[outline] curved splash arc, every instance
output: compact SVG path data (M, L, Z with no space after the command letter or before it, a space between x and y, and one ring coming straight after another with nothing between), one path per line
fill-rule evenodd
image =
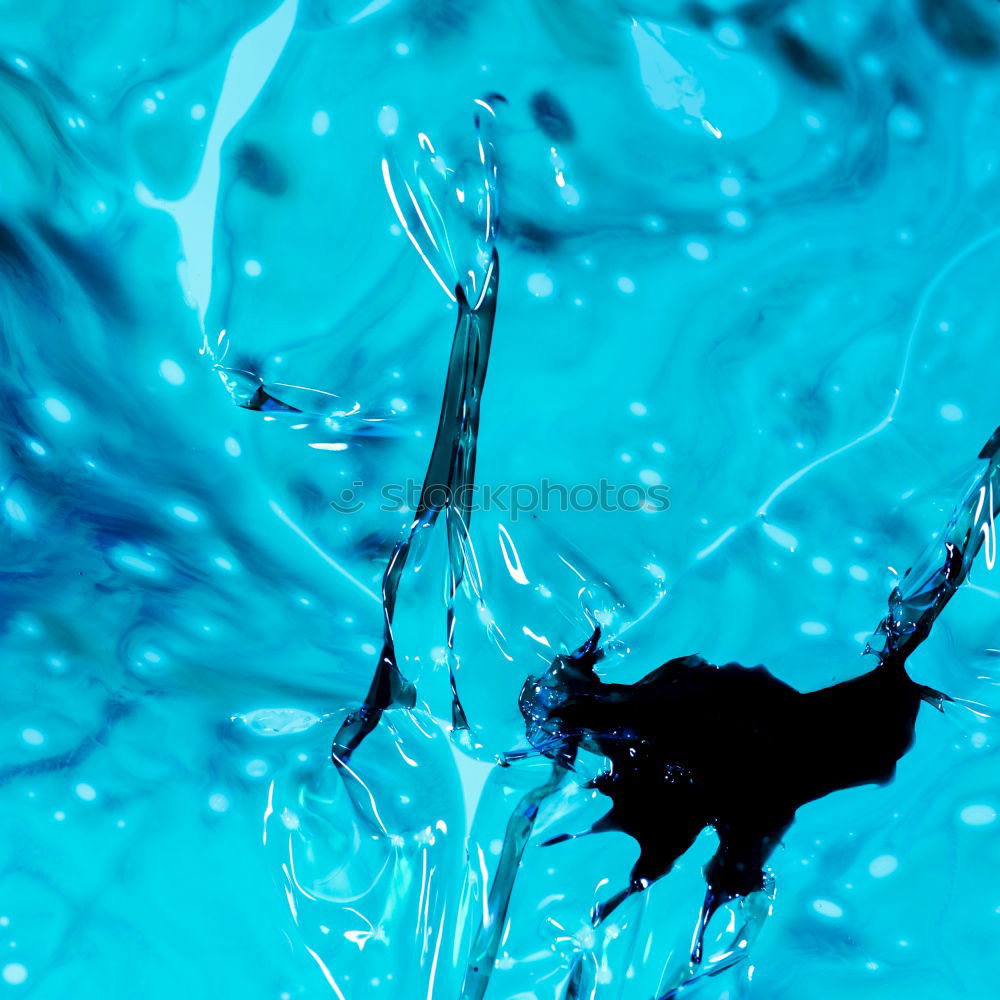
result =
M384 572L382 583L383 627L382 646L369 689L362 705L345 719L333 742L331 754L334 764L343 765L378 724L384 711L394 706L414 708L417 691L399 668L393 633L393 623L401 580L414 547L423 542L443 511L446 515L449 575L446 609L453 730L465 734L469 727L458 696L451 650L454 632L454 598L466 574L468 548L465 540L473 508L476 458L480 413L495 320L500 262L495 244L498 225L497 170L493 143L483 138L483 122L477 114L478 156L481 178L479 191L468 191L459 172L448 172L427 136L420 135L421 148L431 156L432 182L453 184L452 192L461 205L479 215L474 257L460 272L438 200L415 163L413 186L398 168L383 160L383 177L398 220L429 270L457 304L458 312L437 428L415 515L404 538L395 545ZM454 281L452 294L441 272ZM492 117L494 113L486 102L477 101Z
M1000 513L1000 428L997 429L978 455L989 464L974 475L946 525L914 565L908 569L890 595L888 613L876 628L875 635L882 638L882 647L866 646L866 652L876 652L882 662L903 662L928 636L934 622L960 587L969 577L975 558L983 548L988 570L995 564L996 544L995 522Z
M572 654L557 656L544 675L527 679L519 701L529 741L540 753L553 758L582 749L610 762L592 784L612 802L608 811L588 832L616 830L630 835L641 849L627 885L593 910L594 926L668 873L705 827L714 828L720 844L705 869L706 893L696 925L689 963L659 1000L674 997L697 980L722 972L743 961L773 899L773 882L766 865L802 805L847 788L891 782L899 760L913 747L917 714L923 702L940 709L951 697L911 680L905 663L930 633L933 624L970 573L975 558L984 547L988 566L995 555L995 521L1000 511L1000 427L978 456L988 463L973 476L941 533L890 593L888 612L875 631L882 639L875 668L856 678L811 692L799 692L761 666L713 665L696 655L673 658L631 685L604 681L594 669L601 657L600 628ZM704 944L713 916L726 906L734 928L737 906L745 919L734 948L706 958ZM588 967L577 961L563 1000L589 996ZM547 841L550 846L572 838L565 835ZM852 721L845 739L844 719Z

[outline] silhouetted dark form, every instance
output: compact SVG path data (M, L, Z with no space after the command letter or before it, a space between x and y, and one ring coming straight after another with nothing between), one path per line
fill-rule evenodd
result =
M890 782L899 760L913 745L915 721L922 701L940 708L948 696L911 680L906 668L908 658L929 634L933 622L967 576L984 542L990 567L996 555L994 490L1000 427L979 455L988 465L976 474L942 533L889 596L889 611L876 630L880 649L865 648L879 660L873 670L851 680L811 692L799 692L761 666L713 665L695 654L671 659L632 685L603 682L594 669L601 657L599 627L575 652L557 657L544 675L526 682L519 701L531 744L569 767L580 749L607 757L609 767L591 783L611 800L611 808L590 832L619 830L635 838L641 848L628 885L594 911L597 924L629 897L665 875L703 829L713 827L720 845L705 870L707 889L693 945L692 964L701 962L705 928L719 906L766 887L766 862L801 805L845 788Z

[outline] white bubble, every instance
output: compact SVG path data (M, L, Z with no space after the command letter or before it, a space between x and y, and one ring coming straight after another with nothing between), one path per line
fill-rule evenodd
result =
M574 207L578 205L580 201L580 196L576 188L571 185L567 184L560 188L560 192L565 204L570 207Z
M306 731L319 722L320 718L311 712L294 708L272 708L252 711L237 717L256 734L262 736L280 736L300 733Z
M550 276L540 272L536 272L528 276L527 283L528 290L536 297L548 297L554 292L554 284Z
M4 506L7 514L12 520L22 523L27 522L28 518L27 514L23 507L11 497L6 499Z
M233 457L239 457L241 453L241 447L238 441L232 437L227 437L225 440L224 445L226 452Z
M823 899L816 899L812 905L813 909L818 913L824 916L836 919L843 916L843 909L837 904L831 901Z
M813 569L818 573L823 575L827 575L831 573L833 569L832 563L827 559L823 557L817 557L812 560Z
M648 411L646 405L641 402L635 401L629 404L629 408L631 413L636 416L645 416Z
M248 259L244 265L244 270L247 275L251 277L258 277L262 272L262 266L259 261L252 259Z
M363 653L367 655L375 655L376 649L374 645L370 643L363 643L360 648Z
M179 519L189 523L196 523L200 520L197 513L189 508L182 505L175 505L172 509L172 513Z
M38 746L43 744L45 740L44 734L39 730L32 728L26 728L21 731L21 739L27 744L33 746Z
M399 124L399 116L397 111L394 107L388 106L383 106L380 110L377 117L377 122L379 130L386 136L392 136L397 132Z
M323 110L319 110L312 115L311 125L311 129L314 135L319 136L326 135L329 130L330 124L330 118L328 113Z
M995 809L990 806L981 804L965 806L960 813L960 817L963 823L972 826L983 826L991 824L996 820L997 816Z
M409 45L404 42L400 42L395 45L394 50L398 55L403 56L408 55L410 51Z
M889 130L898 137L905 140L918 140L923 133L923 124L920 118L912 108L900 104L893 107L889 113L887 123Z
M220 813L226 812L229 808L230 804L228 798L224 795L220 793L215 793L209 797L208 804L213 811Z
M268 772L268 765L264 760L258 759L253 759L247 763L245 767L246 773L252 777L262 777Z
M640 480L647 486L656 486L662 484L662 477L655 470L649 469L642 469L639 473Z
M736 177L726 176L721 179L720 184L720 188L723 194L728 197L735 197L741 192L741 183Z
M618 278L616 283L619 290L625 294L630 294L634 293L636 286L634 280L626 276L622 276Z
M800 624L800 629L804 634L814 636L824 635L827 631L827 626L822 623L814 621L807 621Z
M192 119L199 121L205 118L206 114L206 109L204 105L199 103L192 106L190 113Z
M940 415L946 420L950 422L956 422L962 420L964 415L962 411L957 405L948 403L943 405L940 409Z
M709 249L705 244L698 241L691 241L686 244L685 249L688 255L695 260L700 261L704 261L708 259L710 253Z
M155 112L157 107L156 102L151 98L145 98L142 103L142 110L147 114L151 114Z
M746 227L748 221L747 217L743 212L736 210L731 210L727 212L725 217L728 224L734 228L740 229Z
M61 423L68 423L71 419L71 414L68 408L62 401L55 398L49 398L45 400L43 405L49 414L54 419Z
M849 575L855 580L861 582L867 581L869 578L869 573L865 568L859 565L852 565L849 569Z
M738 26L730 22L726 22L718 26L716 33L716 37L722 44L732 48L736 48L741 46L743 42L743 38Z
M159 366L159 372L162 378L172 385L179 386L185 382L185 373L178 363L170 359L164 359Z
M23 964L17 963L9 963L3 967L2 976L5 982L10 985L19 985L25 982L28 976L28 970Z
M893 855L882 855L875 858L869 863L868 870L872 877L877 878L883 878L895 872L898 867L898 861Z
M82 801L94 801L97 796L96 790L90 785L86 783L78 783L75 787L75 793Z
M405 412L408 408L406 401L398 397L391 399L390 402L390 406L398 412Z

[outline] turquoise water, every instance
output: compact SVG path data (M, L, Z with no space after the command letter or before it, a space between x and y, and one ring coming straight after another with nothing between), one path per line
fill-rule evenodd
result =
M980 3L802 4L420 3L67 4L8 2L0 64L0 321L3 333L3 650L8 679L0 763L4 816L0 898L0 995L458 998L514 804L549 778L544 757L496 769L496 756L524 744L517 697L525 678L605 624L611 677L632 681L673 655L762 664L804 691L868 670L861 653L896 578L942 526L997 422L998 108L1000 21ZM748 960L683 995L803 999L992 996L999 915L995 702L999 577L982 560L909 665L916 680L977 705L921 712L915 745L890 786L856 788L804 806L771 861L777 892ZM584 830L605 810L598 793L569 781L546 799L521 861L485 998L560 998L578 957L592 970L593 997L649 1000L683 975L715 835L705 831L676 869L595 933L589 909L627 877L638 847L620 832L541 847L550 836ZM425 531L401 579L393 629L399 666L418 691L415 711L392 708L342 771L329 762L331 741L366 694L384 637L380 579L413 514L384 498L422 480L432 451L461 285L470 300L481 291L495 242L502 274L478 432L478 484L670 487L654 509L487 509ZM455 547L462 553L450 650L446 608ZM483 226L486 191L501 202L498 236ZM469 727L453 729L450 663ZM431 276L400 223L405 221L442 281ZM259 389L283 404L246 409ZM436 155L460 171L442 180Z

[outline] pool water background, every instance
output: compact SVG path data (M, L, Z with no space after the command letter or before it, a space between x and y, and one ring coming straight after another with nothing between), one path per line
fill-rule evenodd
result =
M435 936L339 941L342 906L319 902L293 916L281 888L284 842L262 844L264 816L300 807L319 871L365 851L333 790L330 806L302 804L301 788L333 781L325 754L344 708L364 696L380 636L378 580L404 518L378 509L382 484L421 477L433 433L454 313L397 228L379 170L386 146L408 152L421 131L450 149L473 143L471 99L497 91L502 210L500 302L480 433L480 482L666 482L672 505L661 513L553 511L508 525L530 574L559 579L558 554L586 563L630 608L655 608L631 636L622 675L637 676L668 657L696 650L715 662L765 663L784 681L810 689L861 673L863 639L882 615L891 581L941 525L997 415L994 276L1000 257L996 54L962 35L963 8L802 4L755 10L719 2L681 13L668 4L387 4L377 9L287 2L224 7L8 4L0 87L3 369L4 647L8 678L0 771L5 816L0 891L2 989L35 996L334 996L318 954L345 995L428 996ZM850 790L804 808L775 858L776 909L754 947L752 995L780 998L991 995L998 910L994 726L961 709L921 715L916 746L889 787ZM325 389L385 418L379 436L349 432L344 452L308 447L332 435L237 408L199 348L221 329L264 379ZM983 564L910 666L920 682L990 705L1000 585ZM599 877L622 878L636 851L625 836L612 835L534 852L528 881L569 895L548 914L583 923ZM411 780L427 816L448 819L434 904L439 918L461 883L462 787L450 752L407 731L424 754L420 778L371 760L386 788ZM676 873L649 892L654 963L687 946L700 898L698 868L712 850L708 834ZM529 895L516 898L510 958L489 997L518 996L538 951L549 996L563 957ZM533 662L479 679L500 730L516 724L515 694ZM429 583L401 626L423 658L442 640ZM504 624L533 614L502 575L495 545L482 555ZM289 707L321 720L297 733L270 737L238 717ZM598 996L649 996L618 961ZM532 98L545 91L564 107L573 127L532 116ZM366 507L340 516L328 502L355 481ZM458 996L447 946L431 996ZM745 972L707 984L706 997L746 989ZM824 57L795 59L797 37ZM972 37L996 39L997 25L985 19ZM500 517L482 517L485 551ZM555 642L584 638L568 621Z

